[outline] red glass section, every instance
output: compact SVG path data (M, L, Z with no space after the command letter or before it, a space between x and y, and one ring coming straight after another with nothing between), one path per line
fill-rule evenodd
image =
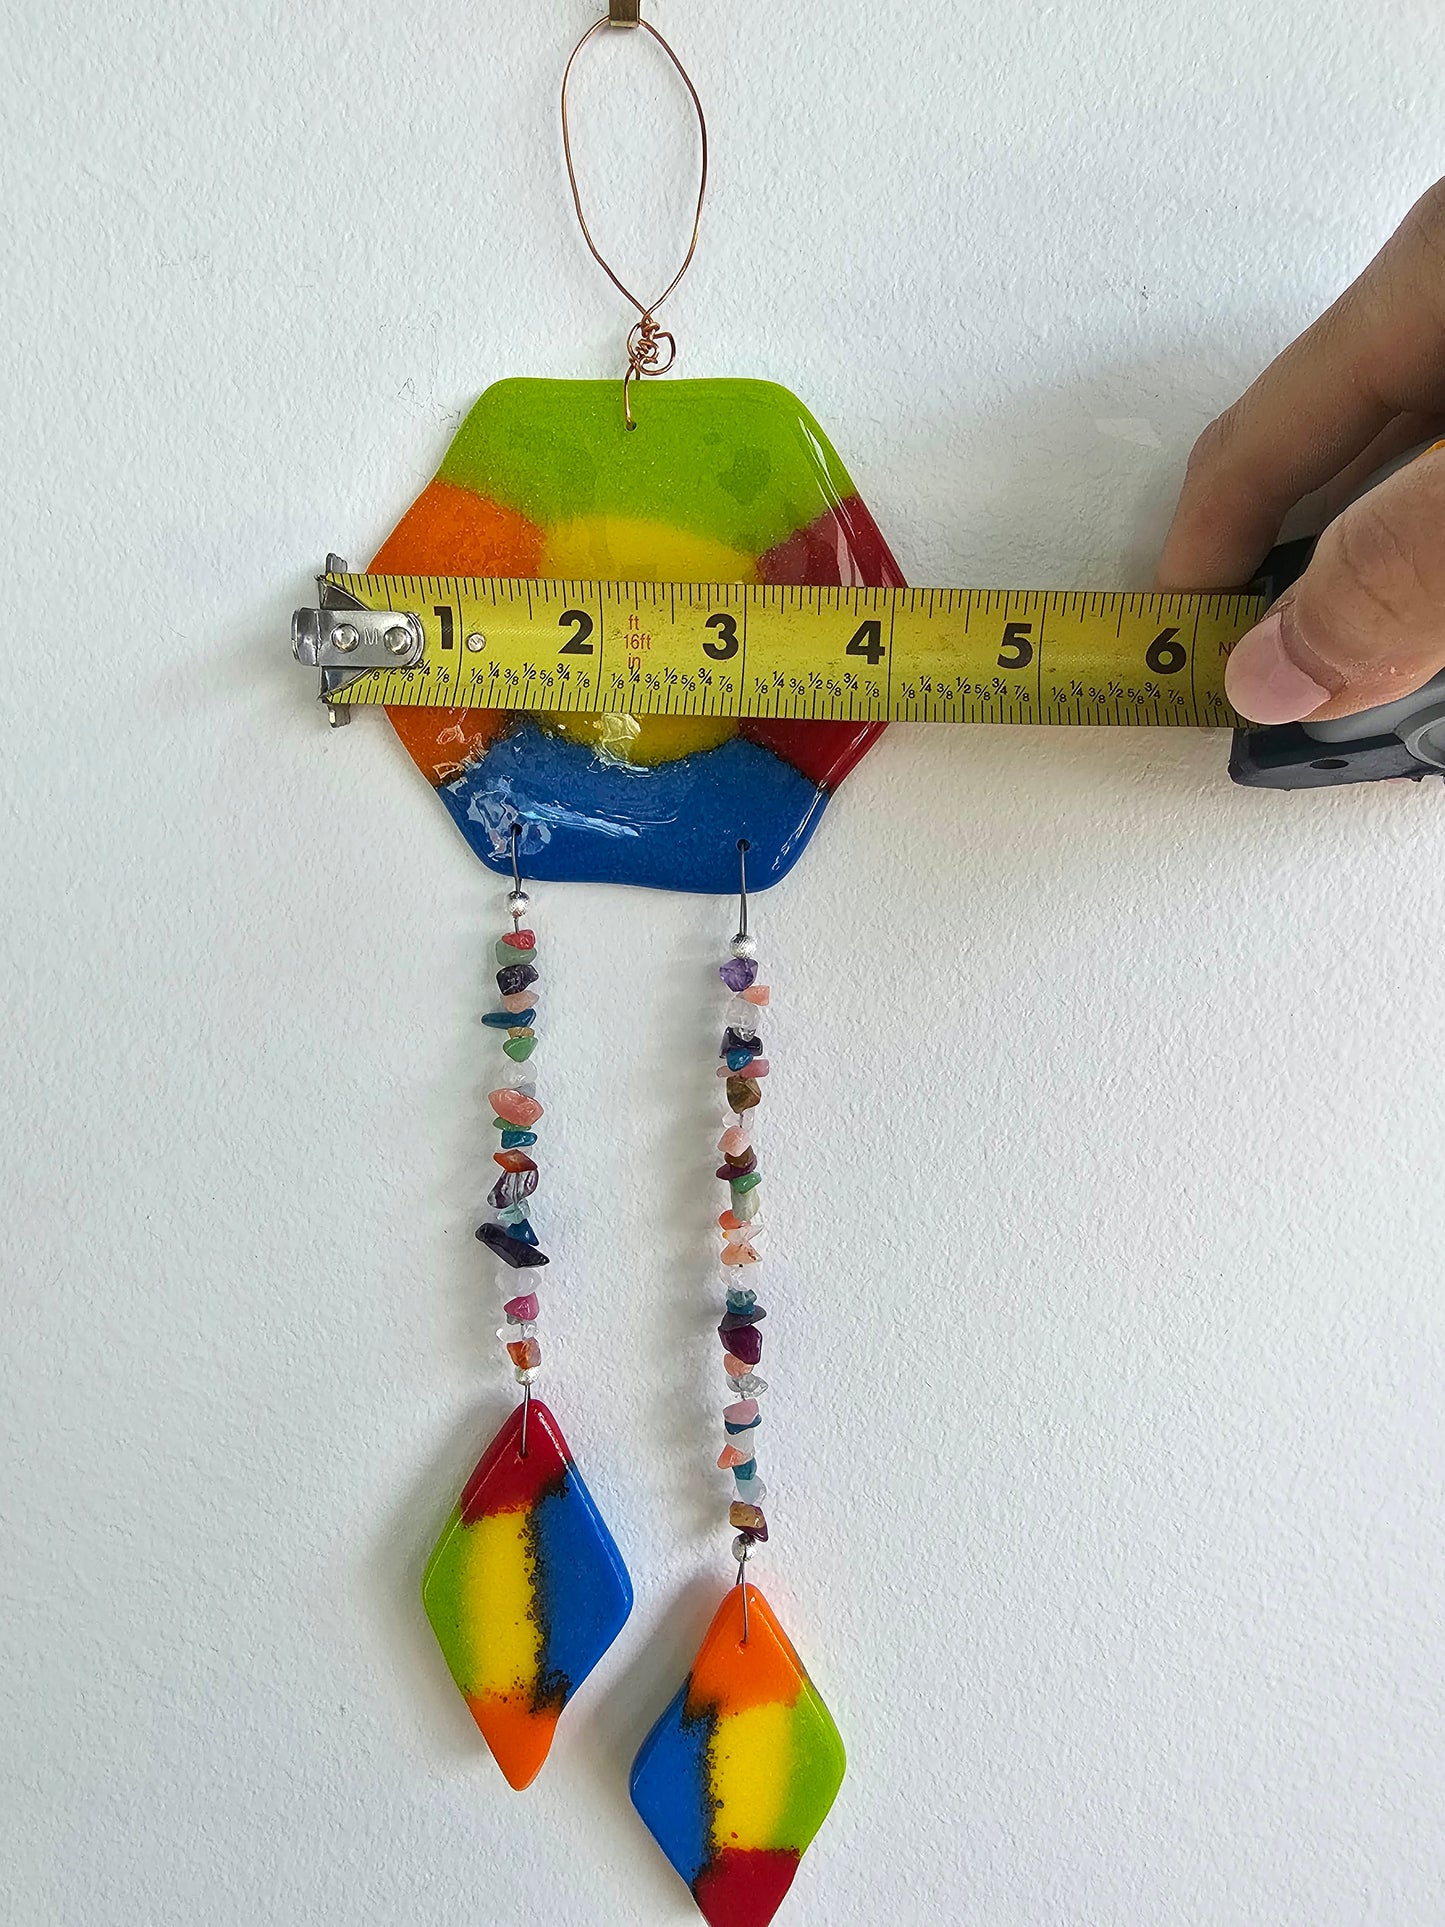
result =
M758 564L762 582L831 587L905 587L902 572L863 501L852 495L764 555ZM743 719L738 733L768 749L824 787L836 787L858 763L882 733L884 724L822 723Z
M521 1440L524 1406L518 1406L499 1430L473 1472L459 1502L462 1525L469 1525L485 1517L530 1507L565 1475L573 1458L553 1415L540 1401L532 1399L527 1424L527 1456L521 1457Z
M785 1849L723 1849L696 1879L693 1890L698 1908L711 1927L768 1927L792 1884L800 1863L800 1853Z

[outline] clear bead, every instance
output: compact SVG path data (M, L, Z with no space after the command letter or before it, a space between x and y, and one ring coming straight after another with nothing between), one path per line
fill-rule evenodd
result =
M728 1383L739 1400L755 1399L768 1390L768 1382L755 1373L750 1372L739 1376L728 1375Z
M759 1218L744 1223L740 1231L720 1231L719 1235L729 1244L740 1243L749 1243L761 1254L766 1237L766 1231ZM735 1278L730 1282L737 1284L739 1280Z

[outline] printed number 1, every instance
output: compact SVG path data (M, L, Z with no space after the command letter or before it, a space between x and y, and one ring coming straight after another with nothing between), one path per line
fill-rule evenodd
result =
M439 619L441 627L440 646L442 650L451 650L454 646L454 611L449 605L434 606L434 613Z

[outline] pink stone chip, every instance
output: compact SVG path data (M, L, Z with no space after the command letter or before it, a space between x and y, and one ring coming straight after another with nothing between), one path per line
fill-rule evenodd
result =
M740 1378L746 1377L754 1368L730 1353L724 1352L723 1361L726 1376Z
M759 1416L759 1403L755 1400L750 1399L734 1403L724 1408L723 1415L724 1421L729 1424L748 1426Z
M729 1443L724 1448L717 1461L719 1469L727 1470L748 1463L755 1454L741 1450L735 1444Z
M742 1157L751 1146L750 1134L742 1127L734 1126L726 1130L719 1141L719 1151L727 1158Z
M488 1093L488 1100L496 1114L511 1124L523 1129L528 1128L543 1115L543 1107L533 1098L513 1089L499 1089Z
M538 1297L534 1292L508 1300L503 1308L505 1315L518 1321L533 1322L538 1318L540 1308Z
M743 1000L760 1007L766 1007L770 1000L770 987L763 985L753 985L740 993Z
M534 1007L536 1001L535 990L507 994L501 998L501 1007L508 1012L519 1012Z

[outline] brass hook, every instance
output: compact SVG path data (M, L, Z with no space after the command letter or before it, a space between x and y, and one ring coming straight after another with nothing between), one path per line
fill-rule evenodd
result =
M641 0L609 0L609 12L586 30L567 61L562 81L560 104L565 163L578 221L589 250L615 287L639 313L627 339L628 365L623 384L626 429L636 429L630 403L630 389L635 379L667 373L676 358L675 336L658 325L655 311L675 291L690 266L696 252L708 179L708 132L700 96L678 56L663 36L640 14ZM598 32L613 27L640 27L657 42L681 78L696 113L700 135L700 175L697 201L688 245L680 267L660 295L648 303L639 298L623 282L597 246L585 216L572 150L568 105L570 77L577 57Z

